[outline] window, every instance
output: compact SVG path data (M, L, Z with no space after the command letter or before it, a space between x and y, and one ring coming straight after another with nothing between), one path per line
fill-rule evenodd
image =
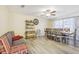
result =
M75 19L73 18L67 18L69 19L64 19L63 24L63 28L70 28L70 31L73 32L74 32L75 26Z
M66 18L68 19L58 20L54 21L53 26L55 28L70 28L70 31L73 32L75 28L75 18Z
M63 22L62 20L58 20L56 21L55 21L53 25L55 25L52 27L57 28L62 28Z

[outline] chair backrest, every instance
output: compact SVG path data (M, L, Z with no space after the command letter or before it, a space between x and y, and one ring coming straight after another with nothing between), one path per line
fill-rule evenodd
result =
M10 53L10 47L7 37L4 35L0 37L0 41L1 40L5 50L7 54Z
M68 32L70 32L70 28L64 28L63 31Z

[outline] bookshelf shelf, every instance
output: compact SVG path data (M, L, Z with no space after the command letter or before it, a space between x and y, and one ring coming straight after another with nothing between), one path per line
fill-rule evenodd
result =
M25 38L28 39L32 39L30 38L34 39L36 36L35 30L35 26L32 20L26 20L25 23Z

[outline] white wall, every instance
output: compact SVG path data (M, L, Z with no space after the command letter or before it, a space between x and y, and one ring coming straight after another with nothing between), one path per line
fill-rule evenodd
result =
M42 18L37 17L39 20L39 24L37 25L35 25L36 31L39 30L40 30L40 35L38 36L44 36L45 34L44 30L47 26L47 20Z
M0 6L0 36L7 32L8 29L7 28L8 24L7 26L8 22L8 12L6 7L4 6Z
M16 34L24 35L25 29L25 24L24 19L25 21L25 16L23 15L18 14L14 13L11 13L11 15L9 21L10 26L8 27L10 27L9 30L10 31L15 31Z
M53 19L51 20L52 19L47 19L47 22L46 25L47 23L46 27L49 28L53 28Z
M10 32L11 30L15 31L16 34L19 34L25 36L24 33L25 35L25 20L33 20L35 18L39 19L39 23L40 24L36 25L35 26L36 31L38 29L42 30L41 31L40 37L41 36L45 35L44 34L44 29L46 26L46 20L44 19L42 19L38 17L29 16L22 14L12 12L8 15L10 15L9 18L9 24L10 24L8 29L9 29Z
M33 20L35 18L39 19L39 24L35 26L36 31L39 30L41 31L40 36L43 36L44 34L44 30L47 26L47 21L49 21L40 17L28 16L23 14L17 13L10 11L9 10L6 6L0 6L0 36L9 31L15 31L16 34L19 34L25 36L24 33L25 35L25 20Z

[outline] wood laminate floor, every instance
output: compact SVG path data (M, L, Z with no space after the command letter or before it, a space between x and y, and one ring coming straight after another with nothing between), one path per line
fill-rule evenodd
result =
M79 48L77 47L73 47L62 43L56 42L52 40L47 39L44 37L40 37L34 40L30 39L28 39L26 41L28 48L30 54L78 54L79 52Z

